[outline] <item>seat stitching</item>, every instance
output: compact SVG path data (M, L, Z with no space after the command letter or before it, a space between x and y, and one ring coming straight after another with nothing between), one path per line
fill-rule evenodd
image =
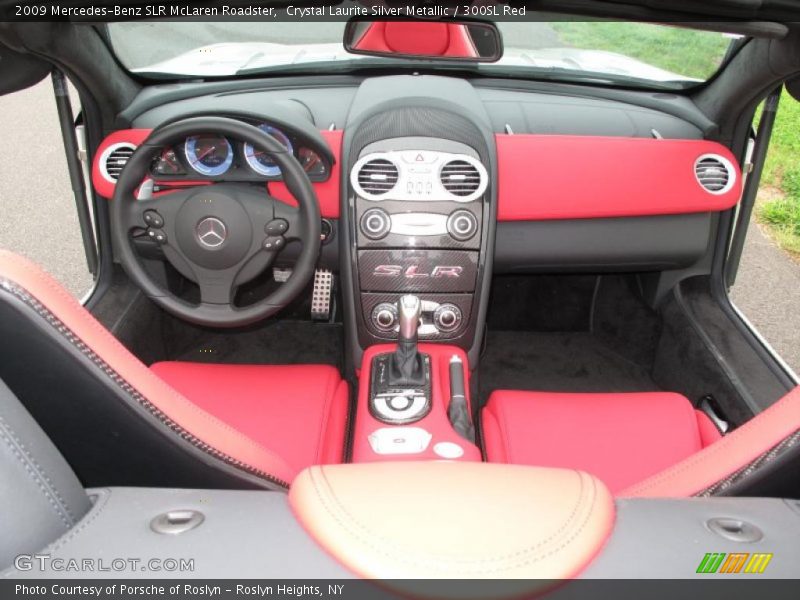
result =
M320 421L318 436L316 458L317 463L321 462L321 458L324 444L324 435L329 418L329 410L334 396L338 390L336 383L339 378L337 373L330 373L328 377L328 382L326 388L326 394Z
M55 490L45 482L46 477L31 460L30 455L16 443L7 423L0 417L0 436L6 444L9 449L25 470L31 479L37 486L53 509L67 530L73 525L75 521L69 510L56 499Z
M500 432L501 436L501 440L506 453L506 463L513 464L511 449L513 445L511 440L512 436L506 413L501 402L498 410L498 414L502 423L502 427ZM505 432L501 431L505 428Z
M26 446L22 441L11 424L0 415L0 426L4 425L7 433L16 443L19 448L25 455L51 489L55 497L73 523L77 521L77 518L59 491L57 486L53 482L39 462L36 459L32 452L28 451Z
M765 427L764 422L757 416L729 435L708 446L676 465L665 470L659 474L654 475L624 491L628 494L640 493L656 486L666 480L672 478L685 471L694 467L696 463L707 461L721 451L726 450L729 445L737 443L736 432L757 431ZM772 407L776 412L788 403L788 395L787 399L781 400ZM709 486L731 473L727 473L712 481ZM732 472L740 468L740 466L734 468ZM745 434L739 433L739 437Z
M456 559L429 555L427 560L437 560L449 570L461 568L470 568L475 565L517 560L506 565L493 568L487 568L474 572L487 573L496 573L538 562L561 551L572 543L586 527L590 520L597 498L595 482L592 478L578 471L571 471L579 477L580 488L573 509L569 516L556 531L547 538L527 547L508 554L482 559ZM392 540L375 534L367 527L351 515L337 498L322 468L316 468L309 471L315 493L323 507L329 514L345 531L377 553L410 565L428 566L427 562L410 558L402 547L398 547L399 554L388 551L370 540L369 536L387 542L389 546L395 544ZM558 546L537 555L533 553L546 547L564 533L569 533L571 524L580 518L582 509L586 509L587 513L580 525L571 535ZM587 478L592 484L588 491L585 483ZM324 486L318 481L317 472L321 476ZM584 498L588 493L589 499L587 507ZM361 530L354 529L349 523Z
M99 506L97 501L89 514L75 527L62 537L54 542L55 543L45 549L48 553L52 553L60 549L73 540L86 530L93 522L97 520L101 513L103 513L109 504L109 500L111 492L109 490L107 494L103 496L102 502Z
M33 295L14 281L3 278L0 283L6 290L19 297L34 308L50 325L54 327L135 400L140 404L150 403L157 412L182 427L177 421L167 415L157 406L153 404L126 379L122 376L103 359L78 335ZM281 462L271 450L200 408L155 375L149 374L159 380L155 384L162 388L162 392L170 396L198 417L226 431L247 444L252 445ZM80 312L77 317L87 326L91 327L102 337L106 337L109 342L128 355L128 350L97 321ZM76 301L52 281L42 280L42 283L72 302ZM243 465L260 470L254 466L234 458ZM142 363L145 373L150 373ZM275 477L268 473L264 472L268 477ZM86 311L82 306L80 311ZM132 356L132 360L139 360Z
M175 399L184 404L199 416L211 422L215 421L231 432L246 440L258 443L200 408L170 386L159 377L159 385L164 388L163 391L169 394ZM89 318L84 312L86 308L80 307L81 311L76 314L84 324L89 326L113 345L126 354L131 354L107 329L94 318ZM45 310L77 340L84 348L90 352L115 373L117 377L126 382L128 381L120 375L69 327L32 294L25 290L30 299ZM75 302L74 298L55 282L40 277L42 283L71 303ZM13 284L19 286L15 282L7 280ZM136 357L131 357L137 361ZM146 372L146 367L142 366Z

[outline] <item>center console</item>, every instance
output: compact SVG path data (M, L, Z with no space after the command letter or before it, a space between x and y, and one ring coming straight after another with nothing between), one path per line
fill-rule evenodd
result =
M359 365L365 348L399 339L398 298L411 293L421 300L418 335L422 342L447 343L465 350L473 369L480 349L491 272L496 213L496 163L493 130L484 105L471 85L459 79L425 76L394 76L366 79L358 89L346 124L342 150L342 220L346 220L340 242L345 313L352 323L347 332L353 369Z
M481 461L481 453L475 444L469 401L469 373L476 367L481 345L491 275L496 213L496 162L493 130L483 103L472 86L456 78L413 75L370 78L361 83L348 115L342 146L342 199L340 249L345 315L348 370L357 373L359 384L351 458L353 462L434 459Z
M396 309L399 316L399 337L397 345L377 345L366 350L361 369L352 458L352 462L372 462L386 460L434 458L456 460L481 460L481 455L476 445L468 395L468 372L464 350L448 345L418 344L418 325L421 312L421 299L412 295L404 295L399 299Z
M422 301L419 337L424 340L461 341L464 348L470 339L474 298L479 276L485 194L488 184L488 173L475 151L465 144L447 140L411 137L384 140L365 146L350 173L350 183L355 194L354 214L358 296L358 307L361 313L364 337L371 341L396 339L399 325L396 304L401 293L416 293Z

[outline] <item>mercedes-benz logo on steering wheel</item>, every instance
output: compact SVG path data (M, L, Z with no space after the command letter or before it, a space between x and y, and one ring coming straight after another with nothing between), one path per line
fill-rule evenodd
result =
M225 224L219 219L215 217L207 217L200 221L196 228L197 238L202 245L208 248L216 248L223 244L227 237L227 230Z

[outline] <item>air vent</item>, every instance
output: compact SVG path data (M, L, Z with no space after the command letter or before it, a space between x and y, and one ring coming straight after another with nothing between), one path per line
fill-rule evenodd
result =
M368 161L362 165L358 172L357 180L360 188L368 194L375 196L384 195L393 189L398 180L399 174L397 166L389 160L381 158L377 158Z
M726 192L732 187L735 177L735 171L731 163L726 159L718 155L709 154L699 157L695 163L695 175L701 186L709 192L715 194L721 194Z
M106 150L100 163L102 172L106 179L114 182L118 180L121 173L136 148L133 144L122 143L113 145Z
M469 196L475 193L481 186L481 175L476 166L471 163L464 160L457 159L449 162L444 165L441 170L440 178L442 186L450 193L456 196L463 197Z

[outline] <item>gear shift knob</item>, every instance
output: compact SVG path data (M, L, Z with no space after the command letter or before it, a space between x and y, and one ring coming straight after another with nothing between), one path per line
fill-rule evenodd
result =
M422 306L419 297L412 295L403 295L398 300L399 336L399 341L417 341L417 332L420 320Z

